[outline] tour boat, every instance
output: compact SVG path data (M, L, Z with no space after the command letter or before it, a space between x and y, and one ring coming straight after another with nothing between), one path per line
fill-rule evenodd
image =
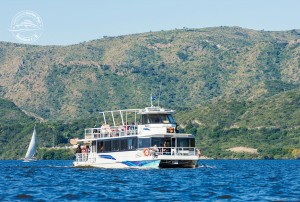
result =
M76 153L76 159L73 163L74 167L88 167L111 168L146 167L157 168L173 168L177 167L188 168L192 168L197 167L197 163L199 158L199 151L195 146L195 138L192 134L180 133L177 131L175 122L172 115L175 111L153 106L142 109L133 109L119 110L100 112L100 115L103 116L103 125L85 129L84 139L78 139L77 142L82 148L81 153Z

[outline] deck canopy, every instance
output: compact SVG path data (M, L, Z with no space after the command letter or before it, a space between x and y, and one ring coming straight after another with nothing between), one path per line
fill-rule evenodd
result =
M157 114L167 114L165 115L171 114L175 111L174 110L170 110L159 107L147 107L143 109L134 109L116 110L99 112L103 117L103 124L108 124L107 122L109 121L113 123L113 126L123 125L128 125L128 122L134 123L134 125L137 125L137 115Z
M140 111L142 109L126 109L124 110L117 110L109 111L99 112L103 117L104 124L106 125L108 120L111 120L113 124L113 126L124 125L122 126L127 125L127 124L129 120L133 120L135 126L137 122L137 115Z

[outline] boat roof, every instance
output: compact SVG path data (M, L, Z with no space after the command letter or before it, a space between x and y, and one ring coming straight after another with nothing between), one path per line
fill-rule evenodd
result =
M138 113L143 114L170 114L174 112L174 110L171 110L159 107L147 107Z
M131 109L117 110L107 111L99 112L100 114L109 113L124 113L122 112L129 113L146 114L170 114L176 112L173 110L167 109L157 106L158 107L153 106L151 107L147 107L143 109Z

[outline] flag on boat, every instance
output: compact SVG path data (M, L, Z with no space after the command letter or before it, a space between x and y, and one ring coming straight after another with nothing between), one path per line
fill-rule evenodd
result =
M155 101L156 100L156 96L151 96L151 101Z

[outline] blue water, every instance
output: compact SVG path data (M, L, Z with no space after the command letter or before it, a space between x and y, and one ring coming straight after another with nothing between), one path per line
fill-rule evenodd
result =
M148 200L179 201L268 201L300 201L300 161L294 160L209 160L205 161L201 161L202 166L195 169L81 169L71 167L72 161L39 161L27 163L20 161L0 161L0 201L102 201L132 201Z

